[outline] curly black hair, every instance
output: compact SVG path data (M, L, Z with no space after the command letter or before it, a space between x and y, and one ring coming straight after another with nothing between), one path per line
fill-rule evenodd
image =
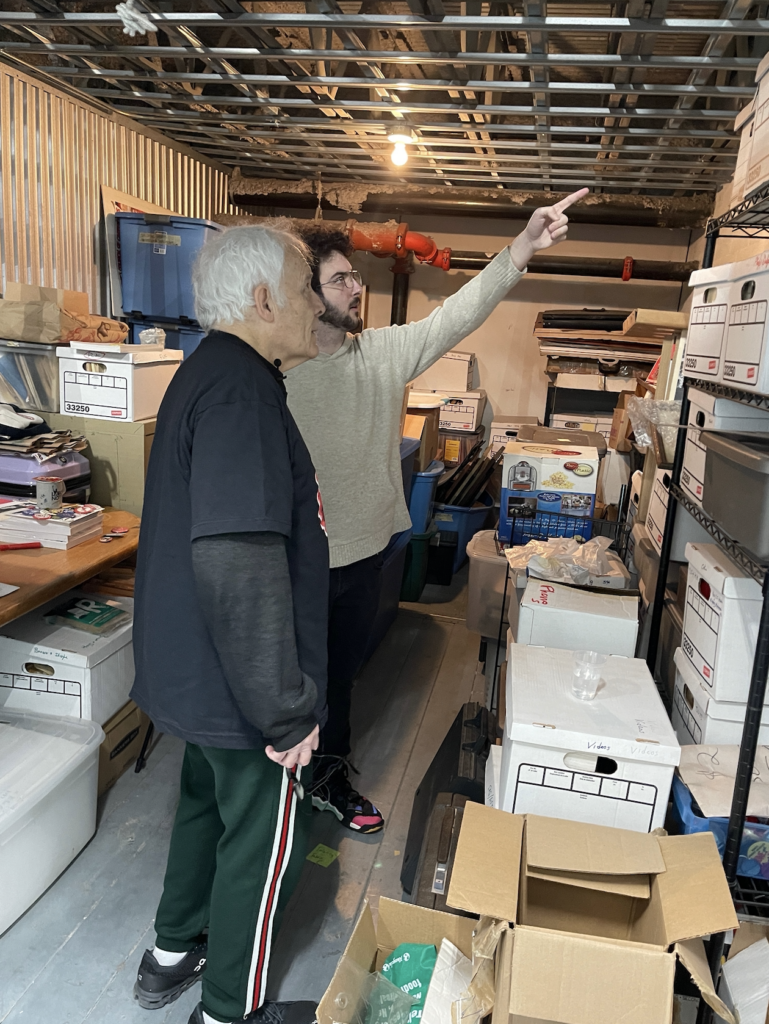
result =
M333 254L337 252L349 259L353 252L354 248L347 234L337 226L320 221L308 220L295 220L293 225L296 232L299 236L308 246L311 252L313 267L312 286L315 291L320 294L319 268L321 263Z

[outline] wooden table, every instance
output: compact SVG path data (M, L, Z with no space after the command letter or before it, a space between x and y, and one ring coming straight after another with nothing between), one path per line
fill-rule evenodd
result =
M103 543L97 538L85 542L66 551L48 548L0 551L0 582L17 586L21 589L0 598L0 626L5 624L75 587L134 553L138 545L140 519L131 513L107 508L104 513L104 533L116 527L128 527L130 532L121 538L115 538L109 543Z

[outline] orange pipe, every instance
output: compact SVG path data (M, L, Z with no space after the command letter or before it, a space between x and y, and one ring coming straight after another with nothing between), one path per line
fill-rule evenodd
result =
M370 252L380 257L404 257L409 252L413 252L418 261L447 270L450 269L451 248L439 250L434 240L428 236L409 230L407 223L388 222L384 224L364 223L350 220L346 222L345 229L355 250Z

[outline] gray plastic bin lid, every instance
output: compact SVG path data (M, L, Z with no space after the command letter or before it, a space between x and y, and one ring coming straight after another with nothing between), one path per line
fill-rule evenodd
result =
M560 428L550 428L533 425L522 425L518 431L517 442L528 441L544 444L562 443L596 448L600 459L606 455L607 447L605 437L597 432L589 432Z
M702 443L711 451L740 465L756 473L769 474L769 434L753 433L714 433L703 431L700 435Z

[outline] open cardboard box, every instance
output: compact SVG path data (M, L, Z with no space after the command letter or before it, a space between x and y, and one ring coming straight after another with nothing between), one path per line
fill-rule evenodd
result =
M385 959L403 942L433 944L439 949L442 939L447 938L468 958L472 956L472 938L476 922L471 919L411 905L383 897L379 899L378 920L375 926L370 906L366 903L338 965L331 982L318 1007L316 1016L318 1024L349 1024L361 1010L360 969L369 972L380 970Z
M448 897L449 906L508 920L515 926L503 934L497 956L497 988L493 1024L529 1024L534 1021L572 1024L671 1024L675 961L680 958L708 1003L733 1024L732 1016L714 992L701 936L737 927L737 919L712 833L667 837L528 815L519 816L468 802L465 811Z

